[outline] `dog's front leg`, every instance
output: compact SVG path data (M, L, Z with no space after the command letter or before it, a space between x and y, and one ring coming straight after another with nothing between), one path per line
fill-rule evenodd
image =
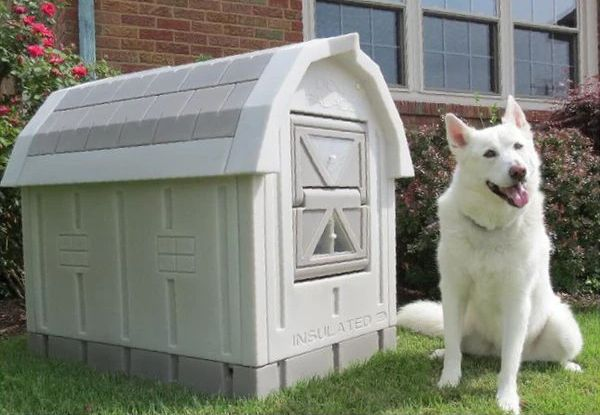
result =
M467 298L467 292L466 288L456 283L456 280L446 283L443 278L440 287L442 296L442 300L444 327L444 341L445 345L444 362L442 373L437 387L453 387L459 384L461 377L461 362L462 358L461 347L463 332L464 317L466 308Z
M522 353L527 331L527 328L531 307L529 298L524 296L523 293L519 293L519 298L513 297L504 302L502 313L503 334L501 356L501 370L499 376L499 383L497 395L497 400L498 404L503 410L511 412L518 415L520 411L520 406L517 385L517 378L521 360Z

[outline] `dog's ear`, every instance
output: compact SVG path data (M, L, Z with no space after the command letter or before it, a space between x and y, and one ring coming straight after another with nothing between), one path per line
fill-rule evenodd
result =
M505 112L502 118L502 123L511 123L515 125L520 129L527 131L530 131L530 126L526 119L525 114L519 105L515 100L512 95L509 95L508 98Z
M465 146L468 144L469 139L472 128L467 125L458 118L452 113L448 113L445 117L446 133L449 144L452 151Z

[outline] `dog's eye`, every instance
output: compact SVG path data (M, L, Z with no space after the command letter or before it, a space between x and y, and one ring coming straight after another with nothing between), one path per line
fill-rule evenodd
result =
M517 143L514 144L514 149L518 150L524 147L523 146L522 144L517 142Z
M491 148L484 153L484 157L488 158L492 158L497 156L497 152Z

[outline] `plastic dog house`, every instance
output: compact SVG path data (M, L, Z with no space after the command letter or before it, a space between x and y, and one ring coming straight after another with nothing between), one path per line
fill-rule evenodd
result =
M396 344L394 178L412 175L412 166L401 121L378 66L360 50L357 35L346 35L211 61L126 75L61 90L52 94L20 135L1 185L22 187L29 345L33 351L50 357L83 361L94 368L181 383L199 391L229 395L263 395L301 380L334 372Z

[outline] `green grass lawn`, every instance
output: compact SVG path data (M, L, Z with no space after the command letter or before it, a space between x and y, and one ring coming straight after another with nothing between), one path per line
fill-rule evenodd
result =
M21 336L0 340L0 414L38 413L74 414L78 413L119 414L127 413L144 414L211 414L215 413L264 414L283 414L287 413L310 414L324 413L333 414L469 414L500 413L495 404L496 375L499 369L499 361L495 359L465 357L463 365L463 380L460 387L454 390L439 391L434 385L441 370L441 362L428 360L428 354L434 349L442 346L442 339L433 339L401 331L398 338L399 344L396 351L377 354L367 363L321 380L314 380L261 400L210 398L191 393L180 387L172 385L166 386L146 381L119 376L101 375L83 366L36 358L27 352L25 338ZM582 374L565 372L556 364L528 363L523 365L519 381L524 414L600 414L600 310L588 310L577 313L585 337L585 348L578 360L584 369Z

